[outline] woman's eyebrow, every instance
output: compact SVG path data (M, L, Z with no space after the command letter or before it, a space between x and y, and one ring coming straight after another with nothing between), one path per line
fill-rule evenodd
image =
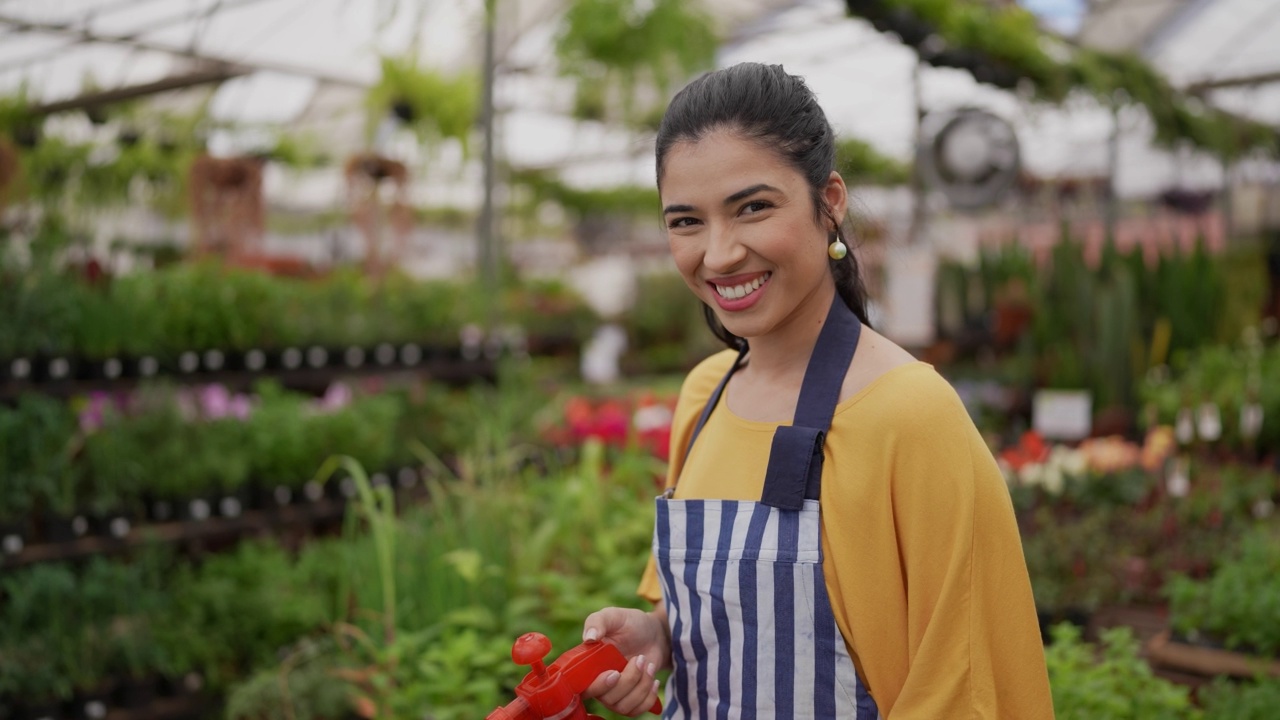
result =
M781 192L776 188L764 183L760 183L736 192L729 196L724 201L724 205L729 205L762 191L768 191Z
M765 191L782 192L777 188L764 183L760 183L740 190L727 197L723 202L724 205L729 205L746 198L759 192ZM664 215L673 213L686 212L692 212L696 210L694 206L683 204L674 204L666 207L663 211Z

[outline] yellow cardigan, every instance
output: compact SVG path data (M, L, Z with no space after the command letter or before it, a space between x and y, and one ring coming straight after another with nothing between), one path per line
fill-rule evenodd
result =
M836 620L861 675L884 718L894 720L944 720L978 718L1037 720L1054 716L1033 598L1009 494L997 465L954 390L930 365L918 362L896 367L838 406L826 440L821 495L824 572ZM683 474L684 454L697 417L736 354L726 350L705 360L687 376L678 402L672 433L668 486L679 476L675 497L759 500L775 423L752 422L735 416L722 400L699 437ZM656 603L662 596L652 557L639 588L640 595Z

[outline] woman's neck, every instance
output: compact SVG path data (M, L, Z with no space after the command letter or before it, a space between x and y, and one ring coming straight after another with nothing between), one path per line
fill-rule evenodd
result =
M772 384L777 383L781 387L800 384L836 293L834 283L825 283L796 307L792 315L784 320L771 332L765 335L749 338L750 352L747 370L752 380Z

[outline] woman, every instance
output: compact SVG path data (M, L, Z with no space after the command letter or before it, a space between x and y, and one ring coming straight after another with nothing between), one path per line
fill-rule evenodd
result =
M603 673L587 692L618 713L640 715L657 697L656 671L670 667L665 717L921 718L1051 718L1052 708L1033 599L1009 496L997 466L957 396L944 378L868 327L865 291L842 228L848 190L834 167L833 131L806 85L777 66L742 64L700 77L674 97L657 134L657 176L672 257L690 289L706 306L709 326L731 348L704 361L686 378L677 407L667 492L658 499L653 558L639 589L654 611L608 608L586 618L583 638L612 641L632 661L624 672Z

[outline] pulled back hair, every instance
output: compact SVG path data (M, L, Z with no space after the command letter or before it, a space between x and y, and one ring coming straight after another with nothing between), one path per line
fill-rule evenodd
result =
M726 130L758 143L760 147L776 153L799 172L809 185L815 223L822 225L824 219L829 220L837 236L852 248L843 226L823 197L823 190L835 165L835 143L832 129L814 95L801 78L786 73L780 65L743 63L700 76L676 94L663 116L656 138L656 163L658 183L661 187L666 159L674 144L697 141L716 130ZM869 325L866 307L866 291L853 251L843 259L828 261L838 294L862 323ZM704 316L711 331L731 348L741 349L746 341L728 331L719 321L711 307L703 303Z

